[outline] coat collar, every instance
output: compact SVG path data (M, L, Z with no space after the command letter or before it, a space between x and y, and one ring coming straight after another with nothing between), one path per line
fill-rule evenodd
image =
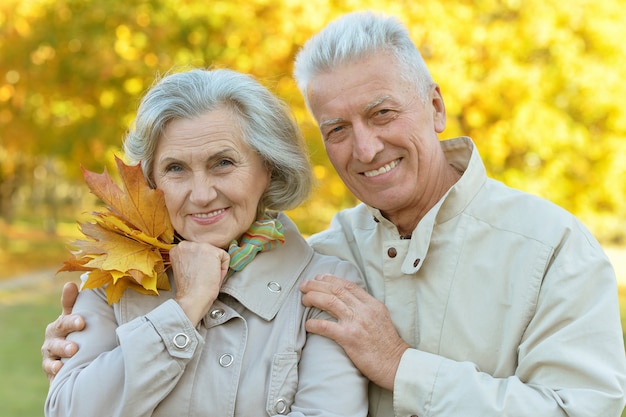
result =
M486 181L486 173L484 165L472 140L468 137L460 137L440 142L448 163L463 172L462 176L421 220L413 231L411 240L398 242L394 244L408 246L407 255L402 264L402 272L406 274L414 274L420 269L426 256L430 245L432 232L436 224L441 224L456 216L463 211ZM377 227L384 229L383 236L390 240L399 239L396 226L384 217L379 210L370 206L366 206L368 210L377 221Z
M278 218L284 226L285 238L285 244L268 252L259 253L245 269L232 275L223 285L220 292L232 296L250 311L268 321L274 318L283 303L297 283L303 271L309 263L313 256L313 250L302 237L296 226L284 213L280 213Z

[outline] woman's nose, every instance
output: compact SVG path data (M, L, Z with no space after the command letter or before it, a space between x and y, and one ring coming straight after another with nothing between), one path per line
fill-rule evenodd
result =
M216 197L217 193L215 187L213 183L209 177L204 175L194 175L193 179L190 186L190 193L189 198L191 202L197 205L205 205L212 201Z

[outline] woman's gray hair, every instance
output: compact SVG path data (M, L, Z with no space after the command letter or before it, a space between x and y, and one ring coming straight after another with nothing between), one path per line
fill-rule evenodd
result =
M159 140L169 122L176 119L190 119L220 108L230 108L235 116L234 127L242 132L244 142L258 153L271 173L270 183L259 204L259 212L267 209L280 211L295 208L307 198L314 183L314 179L305 143L299 128L288 107L251 76L227 69L206 70L202 69L193 69L188 71L170 74L158 80L143 98L138 109L135 121L124 141L124 151L131 164L141 163L144 175L152 187L154 187L153 171L155 151Z
M308 104L307 90L310 80L317 75L330 71L344 64L380 53L391 52L400 66L401 76L415 85L419 96L424 101L428 99L428 94L433 83L432 77L419 51L411 39L407 29L398 19L369 12L354 12L345 15L332 22L306 42L302 49L298 53L295 60L294 74L298 87Z

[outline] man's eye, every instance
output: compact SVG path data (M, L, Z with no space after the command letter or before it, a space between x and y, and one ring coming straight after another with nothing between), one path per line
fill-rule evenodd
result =
M372 121L377 124L385 124L390 122L396 118L398 114L397 112L396 112L391 109L388 109L384 108L386 109L381 109L375 112L372 117Z
M327 139L329 139L338 134L343 130L344 130L344 127L342 126L336 126L331 129L330 129L326 132L325 137Z

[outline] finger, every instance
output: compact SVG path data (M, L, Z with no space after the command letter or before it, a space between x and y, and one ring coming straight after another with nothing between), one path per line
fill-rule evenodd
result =
M45 339L65 339L69 333L82 330L85 326L85 322L82 316L69 314L71 315L61 315L52 323L48 324L45 331Z
M303 293L312 292L318 292L330 294L334 294L338 292L339 288L341 288L342 284L340 279L331 275L321 274L316 276L314 280L306 280L301 283L300 288Z
M72 342L68 342L63 339L52 339L46 341L43 345L41 350L43 359L42 362L42 367L50 382L55 376L63 365L61 358L68 358L74 355L78 351L78 346Z
M354 315L354 299L346 301L346 296L340 297L332 293L329 293L325 291L310 291L303 294L302 299L303 306L314 307L325 311L338 320L350 320Z
M78 288L76 284L72 282L67 282L64 286L62 292L61 301L63 310L62 313L64 315L68 315L72 313L72 310L79 292Z
M358 287L351 282L328 274L320 274L315 277L315 279L302 282L301 287L301 291L305 293L315 291L330 294L339 295L346 292L353 292Z
M45 359L42 363L42 367L50 383L58 373L63 364L60 360Z
M336 294L339 294L343 292L348 293L355 297L362 302L371 301L374 297L356 283L330 274L321 274L317 276L313 282L324 283L328 284L330 287L330 291Z
M315 293L325 294L336 297L342 301L347 305L351 307L357 306L365 300L369 300L373 297L366 293L364 297L361 293L365 291L355 283L328 274L319 275L313 280L304 281L301 285L301 290L304 295Z
M308 332L320 335L331 339L340 344L340 338L342 334L342 330L341 326L337 323L333 321L317 319L308 319L306 322L305 327Z
M228 252L224 251L222 251L221 256L221 274L222 282L223 280L227 274L230 264L230 256Z
M47 339L42 346L41 350L44 361L49 359L54 361L63 358L68 358L73 356L77 352L78 348L77 344L71 341L67 341L66 339L58 338L52 339Z

